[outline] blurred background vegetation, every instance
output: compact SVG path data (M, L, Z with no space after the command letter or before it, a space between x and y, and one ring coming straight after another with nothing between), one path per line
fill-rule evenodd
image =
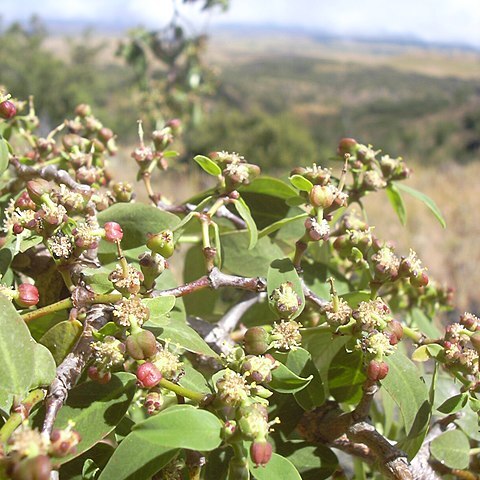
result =
M478 185L480 174L480 53L476 51L404 44L353 42L298 33L251 29L210 31L208 40L202 35L192 39L171 26L156 34L139 28L123 35L94 31L66 36L48 32L41 19L33 18L29 23L5 25L0 31L0 84L20 100L34 94L36 108L46 131L61 123L79 103L89 103L103 123L115 131L121 148L117 162L129 163L129 153L137 140L137 120L142 117L148 129L176 115L185 120L183 158L216 150L237 151L272 175L285 174L291 166L317 163L325 165L333 154L340 137L351 136L363 143L369 143L393 156L403 156L416 171L411 184L432 196L446 216L448 228L446 234L416 202L407 202L411 213L406 230L401 227L384 198L372 196L369 204L371 221L380 236L394 238L402 247L413 246L423 258L433 277L456 287L458 307L479 313L480 303L476 287L480 282L480 261L478 209ZM161 185L163 193L171 192L177 200L190 197L198 174L182 174ZM134 180L134 164L132 160L124 170ZM169 48L155 51L160 37Z

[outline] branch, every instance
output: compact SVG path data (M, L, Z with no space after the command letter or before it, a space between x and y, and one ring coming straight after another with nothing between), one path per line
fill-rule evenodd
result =
M91 344L93 341L92 330L100 328L110 320L110 313L111 307L104 305L94 305L88 308L83 332L74 348L57 368L56 376L49 388L49 392L46 399L46 413L42 431L44 433L50 435L52 431L55 420L59 410L66 400L69 390L73 388L80 376L91 355Z
M78 183L64 170L59 170L55 165L48 165L38 169L33 167L21 164L17 157L10 157L10 163L13 165L17 172L18 177L26 181L39 177L49 181L53 181L59 184L64 184L71 189L80 193L88 193L92 190L89 186Z
M218 268L214 267L209 274L191 282L170 289L159 291L154 291L152 294L153 297L172 295L176 297L181 297L206 288L210 288L215 290L219 288L228 287L247 290L255 292L262 292L266 291L266 280L260 277L241 277L222 273Z
M230 337L230 334L236 327L241 318L249 308L259 301L260 296L247 293L245 297L230 309L216 324L212 324L197 317L188 317L188 322L193 329L201 336L212 349L218 353L226 353L230 350L234 343Z
M157 207L174 214L187 214L191 212L196 210L197 206L193 204L187 203L183 205L169 205L161 201L157 201L156 204ZM224 205L216 211L215 215L220 218L225 218L228 220L239 230L247 228L245 221L230 211Z

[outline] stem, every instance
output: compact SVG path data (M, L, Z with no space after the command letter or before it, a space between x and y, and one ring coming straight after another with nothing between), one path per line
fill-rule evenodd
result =
M404 335L414 341L414 343L423 343L422 339L424 338L422 333L419 332L411 328L404 325L402 325L403 327L403 331Z
M30 412L33 407L44 399L45 393L41 388L30 392L21 404L0 429L0 443L6 443L7 441L18 426L28 417Z
M198 392L196 392L176 384L166 379L162 378L159 383L160 386L169 390L183 397L188 398L194 401L199 403L205 398L206 394Z
M207 215L211 218L212 217L216 214L217 210L223 206L225 201L225 199L224 198L221 198L217 199L213 206L210 208L206 214Z
M38 318L45 316L49 314L68 309L73 307L73 303L70 297L59 301L55 303L24 314L22 316L23 320L27 323ZM95 295L92 301L92 304L113 303L121 299L122 295L118 293L111 293L109 294L99 294Z

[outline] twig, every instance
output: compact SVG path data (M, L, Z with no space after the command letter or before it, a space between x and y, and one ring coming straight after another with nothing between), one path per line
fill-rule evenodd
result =
M226 353L230 350L234 342L230 339L230 334L236 327L241 318L249 308L259 301L259 295L254 295L248 292L245 297L230 309L216 324L212 324L197 317L189 317L188 321L190 325L205 341L212 349L218 353Z
M111 307L106 305L94 305L88 308L83 332L74 348L57 368L56 376L49 388L49 392L46 399L46 413L44 422L42 432L49 435L51 434L56 417L59 410L66 400L69 390L75 385L81 374L91 355L91 344L93 340L92 333L93 328L98 329L110 320L110 315Z
M48 165L38 169L33 167L21 164L17 157L10 157L10 162L16 170L19 177L26 181L35 178L39 177L49 181L54 181L60 184L64 184L71 189L80 193L89 193L91 189L89 186L78 183L64 170L59 170L55 165Z

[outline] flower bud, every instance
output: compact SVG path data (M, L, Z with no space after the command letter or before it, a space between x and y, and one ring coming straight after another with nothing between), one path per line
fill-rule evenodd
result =
M16 199L15 203L15 207L16 207L22 210L35 210L36 206L35 204L30 197L27 191L25 191Z
M88 377L93 381L100 384L104 384L108 383L111 379L111 373L107 371L106 372L98 369L96 366L91 366L88 370Z
M161 410L164 404L164 399L163 395L159 392L155 391L150 391L145 398L144 405L149 415L153 415Z
M30 198L37 204L41 204L43 201L41 197L51 191L52 187L50 183L44 179L38 178L39 179L27 181L26 188Z
M470 313L466 312L460 316L460 318L459 323L465 327L467 329L471 331L476 331L479 325L479 318L474 315Z
M149 234L146 245L151 251L160 255L166 258L170 258L173 254L174 250L173 233L172 231L167 229L163 231L156 234Z
M404 333L402 324L397 320L393 319L388 323L387 329L391 332L391 333L395 335L398 340L402 339Z
M329 185L324 186L320 185L314 185L312 189L309 194L309 199L312 206L317 207L324 209L329 207L333 204L334 200L334 194L333 189L328 186Z
M356 151L358 144L356 140L355 139L346 137L347 138L342 138L339 142L337 150L338 154L342 157L346 156L345 155L345 154L354 155Z
M372 381L378 381L384 379L388 373L389 369L388 364L382 361L371 360L367 367L367 377Z
M0 103L0 117L4 119L9 119L13 118L16 114L17 112L16 107L14 103L8 100L6 100Z
M91 107L87 104L79 104L75 109L75 115L76 115L83 118L87 116L91 115L92 111L91 112Z
M157 385L162 379L162 375L158 368L154 364L150 362L146 362L138 367L136 374L139 384L143 387L148 389L153 387Z
M36 286L29 284L25 283L19 285L17 289L19 297L15 298L15 302L21 307L26 308L36 305L39 301L39 294L38 290Z
M127 337L126 344L126 351L130 356L136 360L144 360L153 356L154 356L157 351L157 346L156 339L153 333L147 330L142 330L137 333L131 335Z
M64 457L70 454L75 454L79 443L81 439L79 433L69 428L63 430L57 429L53 430L50 438L51 442L50 447L50 452L52 456L59 457Z
M39 456L25 458L13 466L12 472L10 474L10 478L13 480L49 480L52 469L51 463L49 457L46 455L37 455Z
M144 276L144 284L147 289L153 288L155 283L155 279L162 274L165 269L168 268L168 264L162 256L158 254L147 252L145 252L139 255L139 262L141 270Z
M261 466L265 466L270 460L272 456L272 448L271 444L264 439L257 441L257 440L253 442L250 448L250 453L252 460L256 467Z
M278 288L274 289L271 295L270 294L270 299L281 318L288 318L298 311L301 305L301 299L295 291L291 282L283 282Z
M422 271L410 276L410 281L411 285L418 288L420 287L424 287L429 284L429 279L427 273L424 271Z
M114 135L113 131L111 129L104 127L98 131L98 137L101 141L105 143L109 141Z
M120 225L116 222L108 222L104 224L105 235L105 239L109 242L114 243L118 241L121 241L123 237L123 231Z
M259 355L264 353L268 350L270 341L269 340L270 337L267 331L261 327L251 327L245 332L244 339L244 345L245 351L249 354L255 355Z

